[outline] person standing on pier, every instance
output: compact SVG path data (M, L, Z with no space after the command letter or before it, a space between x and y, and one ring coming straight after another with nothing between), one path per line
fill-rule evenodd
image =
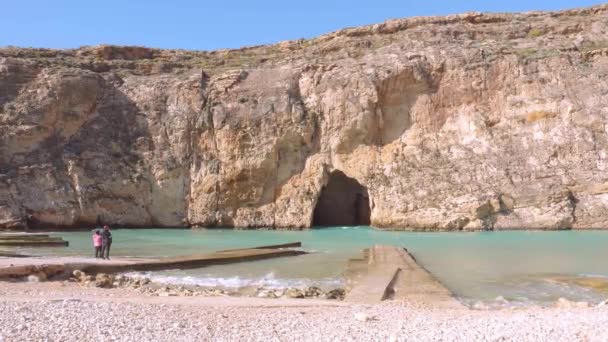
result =
M110 259L109 255L110 253L110 249L112 242L112 235L108 225L105 225L101 234L102 240L102 248L101 255L102 259Z
M92 237L94 249L95 249L95 258L99 258L102 257L102 237L99 230L96 229L92 231L94 232L94 233Z

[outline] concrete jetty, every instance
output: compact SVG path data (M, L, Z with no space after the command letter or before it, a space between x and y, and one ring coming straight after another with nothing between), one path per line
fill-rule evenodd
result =
M278 248L255 248L213 252L206 254L178 257L156 258L126 258L118 257L107 260L79 257L55 257L33 258L0 258L0 278L9 278L22 277L32 274L43 273L48 277L78 269L92 274L99 273L113 273L129 271L141 271L197 268L209 266L274 258L300 255L308 253L301 250Z
M68 241L66 241L59 237L52 237L47 234L31 233L0 233L0 247L65 247L69 245Z
M243 250L252 249L273 249L294 248L298 248L302 246L302 242L291 242L293 243L288 243L272 245L268 245L255 247L244 248L230 249L217 251L217 253L230 252Z
M32 256L20 253L14 251L0 250L0 257L11 258L25 258L32 257Z
M356 303L371 304L390 299L397 299L424 305L435 308L464 308L464 306L456 300L451 292L426 270L416 262L415 258L404 248L392 246L377 245L364 251L363 259L354 259L350 261L345 275L347 279L347 293L344 301Z

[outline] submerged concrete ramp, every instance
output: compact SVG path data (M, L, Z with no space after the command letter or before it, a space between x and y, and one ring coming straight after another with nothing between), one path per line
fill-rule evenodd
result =
M417 263L414 257L403 248L392 246L377 245L364 251L364 258L351 260L346 272L347 284L347 293L344 301L356 303L372 304L389 299L403 300L436 308L465 308L454 298L452 293L427 271Z

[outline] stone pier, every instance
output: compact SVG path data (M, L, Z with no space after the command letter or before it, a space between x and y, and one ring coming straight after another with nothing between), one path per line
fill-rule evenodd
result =
M302 255L306 251L286 248L284 246L301 246L301 242L287 244L220 251L204 254L178 257L156 258L129 258L119 257L107 260L79 257L52 257L30 258L0 258L0 278L13 278L42 273L49 277L59 274L70 272L77 269L90 273L115 273L129 271L142 271L197 268L210 266L252 261L274 258Z

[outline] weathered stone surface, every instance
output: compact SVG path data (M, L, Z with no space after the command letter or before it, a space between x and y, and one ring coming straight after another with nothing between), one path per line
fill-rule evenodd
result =
M0 229L92 225L99 217L105 222L125 226L204 226L301 228L311 226L316 203L332 172L339 171L367 189L372 225L383 228L445 230L608 228L608 96L608 6L552 13L500 14L471 13L442 17L399 19L376 25L342 30L313 39L235 50L196 52L105 46L66 50L0 48Z
M95 285L96 287L105 288L112 288L114 280L113 276L111 275L106 274L102 273L100 273L96 275L95 280Z
M303 291L299 289L295 288L288 288L285 292L285 296L289 298L305 298L305 295Z

